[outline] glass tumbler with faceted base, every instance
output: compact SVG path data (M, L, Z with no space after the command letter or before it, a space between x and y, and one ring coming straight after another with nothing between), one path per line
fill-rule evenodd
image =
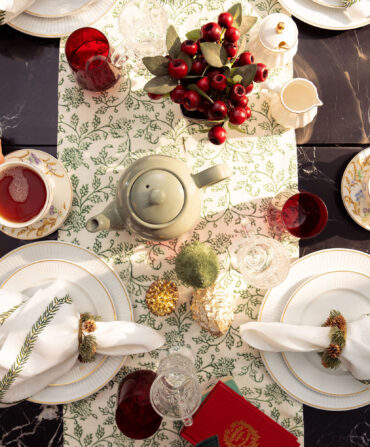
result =
M184 351L176 352L170 354L161 361L157 373L157 377L153 383L150 393L150 397L152 405L156 412L161 416L175 420L182 420L184 425L188 426L192 424L192 416L199 407L201 400L201 395L200 388L193 361Z

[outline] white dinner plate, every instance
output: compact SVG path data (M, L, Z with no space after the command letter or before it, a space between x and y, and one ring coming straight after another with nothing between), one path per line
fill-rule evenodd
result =
M343 0L311 0L318 4L324 6L331 8L344 8Z
M279 0L279 2L290 14L304 22L316 27L332 30L344 30L360 28L370 23L370 18L354 19L350 19L345 13L345 8L330 8L316 3L311 0Z
M68 35L78 28L89 26L93 24L106 14L113 6L117 0L98 0L85 7L80 11L74 14L58 18L50 18L40 17L24 13L20 14L8 22L9 25L21 32L34 36L49 38L56 38Z
M83 8L94 2L96 0L36 0L28 9L24 11L25 13L36 16L40 17L49 18L55 18L64 17L68 15L74 14L78 12Z
M279 322L286 304L296 289L311 277L324 273L341 270L355 271L370 276L370 255L359 251L339 248L318 251L303 257L293 263L287 278L280 284L267 292L260 308L259 321L270 322ZM292 374L285 362L281 353L261 352L262 359L270 375L281 388L296 399L310 406L328 410L346 410L361 407L370 403L370 390L352 396L334 396L320 393L307 387Z
M57 280L61 279L66 282L68 291L74 301L77 311L80 313L88 312L94 315L99 315L103 321L111 321L117 319L113 302L104 286L95 276L79 265L63 260L44 260L25 265L12 274L2 283L0 287L10 292L18 292L30 297L39 289L48 287ZM100 355L96 355L94 362L84 363L77 361L73 368L50 386L62 386L78 382L89 376L106 361L107 356Z
M116 272L106 263L91 251L69 243L56 241L40 241L17 248L0 259L0 283L2 283L21 267L38 261L56 259L73 263L78 265L96 277L104 286L112 300L115 308L118 320L129 321L134 321L131 303L126 289ZM115 376L123 364L125 357L117 356L109 356L102 365L85 378L76 382L60 386L50 386L28 400L45 404L61 404L82 399L96 392Z
M308 280L297 289L288 301L282 314L281 321L290 324L298 325L321 326L328 317L332 309L339 310L349 323L370 312L370 277L357 272L341 270L318 275ZM291 372L303 383L308 387L321 393L339 396L352 395L366 391L370 388L354 378L350 373L342 368L334 369L324 368L321 364L321 359L316 352L299 353L287 352L282 354Z

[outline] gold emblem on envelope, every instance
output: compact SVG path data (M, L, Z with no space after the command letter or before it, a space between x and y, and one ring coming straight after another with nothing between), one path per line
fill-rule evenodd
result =
M242 420L238 420L233 422L224 432L224 442L227 447L259 447L259 441L260 437L257 430L255 429L249 424Z

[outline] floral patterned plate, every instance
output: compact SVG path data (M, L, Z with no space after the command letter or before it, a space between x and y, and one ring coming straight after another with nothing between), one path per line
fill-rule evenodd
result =
M357 224L370 231L370 198L367 192L368 185L365 184L367 178L367 183L369 182L370 168L370 147L358 153L350 162L347 166L342 177L341 190L342 199L345 207L348 213Z
M5 157L6 161L15 160L19 160L29 164L35 165L43 171L45 175L50 178L50 183L53 189L53 201L47 216L35 224L21 228L11 228L4 226L0 226L0 231L12 237L23 240L33 240L43 238L57 230L62 226L68 215L72 205L72 186L68 175L62 164L55 158L47 153L42 151L31 149L23 149L10 153Z

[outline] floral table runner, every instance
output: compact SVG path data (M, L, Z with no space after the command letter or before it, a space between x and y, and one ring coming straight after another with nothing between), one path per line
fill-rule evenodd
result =
M243 394L248 400L298 437L303 446L303 425L302 406L288 395L270 378L257 351L242 342L238 329L240 324L257 317L264 291L252 288L245 283L233 264L233 250L240 242L244 224L259 233L275 237L267 222L267 211L271 198L287 187L297 183L297 157L294 131L285 131L270 116L268 95L263 92L250 96L253 117L243 127L247 135L229 131L226 143L219 147L208 142L206 133L199 132L200 127L182 118L179 108L169 100L151 101L140 88L151 76L146 70L128 65L119 83L109 92L98 94L81 90L74 81L65 58L63 40L60 55L58 156L71 176L74 192L72 213L59 233L59 239L91 249L116 269L128 289L134 308L136 322L145 324L159 331L165 336L167 346L190 345L195 355L199 379L203 386L224 376L233 375ZM83 228L87 218L101 211L114 196L116 183L123 170L139 157L157 153L169 155L184 160L194 173L220 162L227 162L233 169L233 177L205 190L201 220L195 229L175 241L148 242L126 231L91 234ZM161 278L174 279L174 258L186 241L203 241L217 251L221 265L220 281L237 297L236 317L228 332L220 338L213 337L192 320L190 310L191 289L180 286L180 301L175 312L167 317L155 317L145 305L145 292L152 281ZM143 368L156 369L160 353L156 351L147 354L133 356L117 376L99 392L81 401L64 406L64 444L71 446L154 446L179 447L190 445L178 435L181 423L164 421L154 437L144 441L133 441L123 436L116 427L114 420L117 386L122 377L134 369ZM185 38L185 32L207 22L231 6L232 2L219 0L169 0L163 4L180 35ZM113 44L119 43L118 18L123 2L119 1L106 16L94 25L105 33ZM243 5L244 12L260 16L279 11L280 5L274 0L244 0ZM292 65L269 73L271 78L280 83L292 77ZM298 244L290 241L289 248L293 256L298 256Z

